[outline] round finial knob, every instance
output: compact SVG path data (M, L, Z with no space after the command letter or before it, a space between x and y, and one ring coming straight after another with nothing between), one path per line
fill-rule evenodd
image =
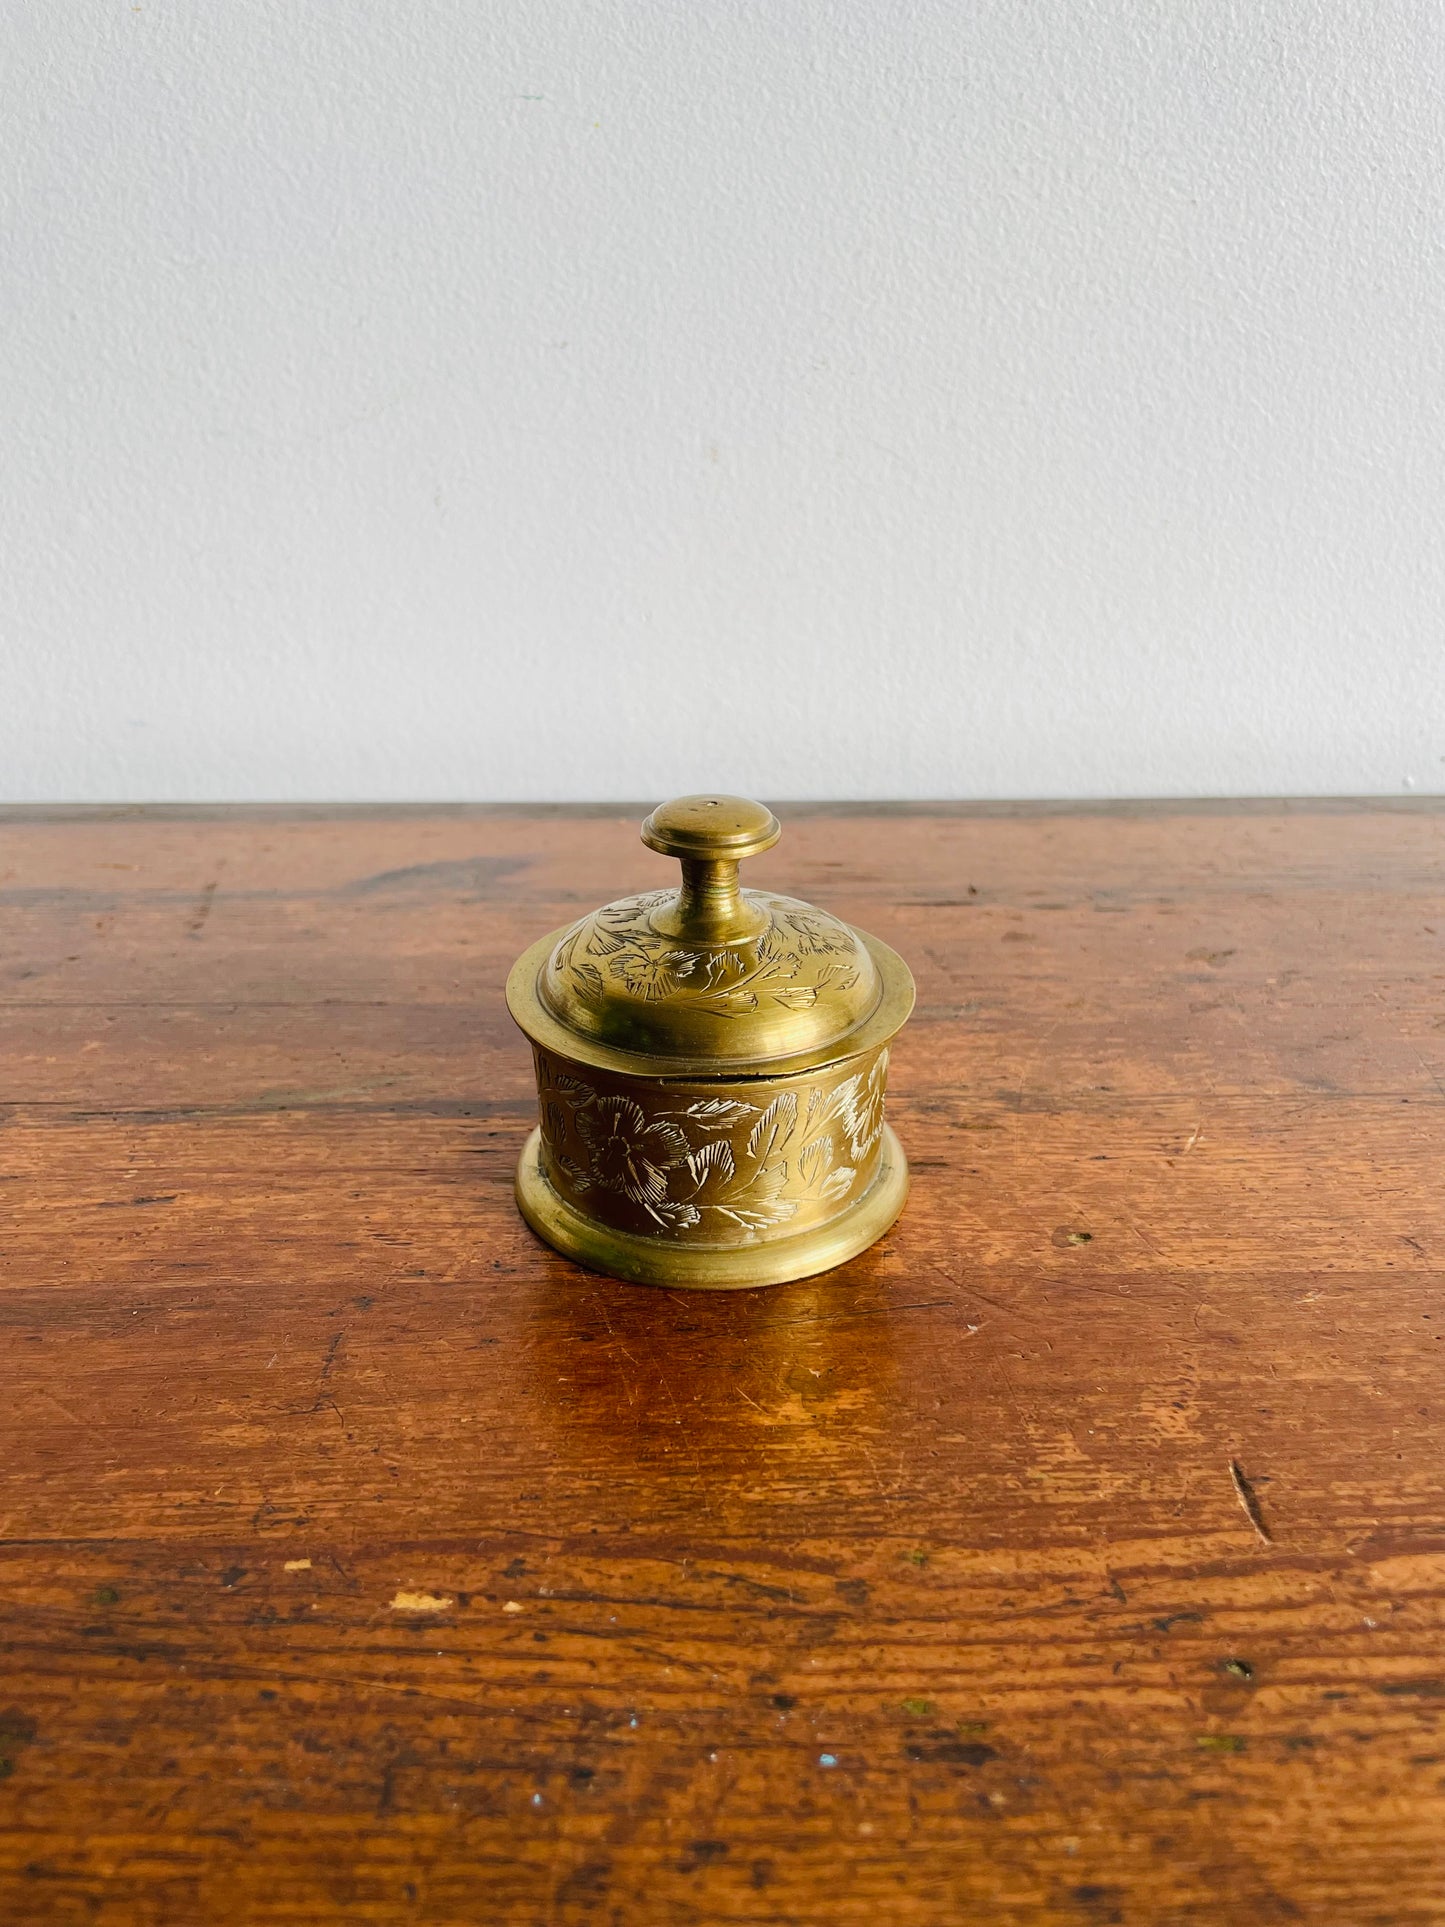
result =
M738 885L738 862L772 847L782 832L770 809L749 799L723 795L697 794L675 799L656 808L642 824L641 838L648 847L682 861L682 886L674 901L653 913L653 929L699 945L748 941L766 928L767 917L744 900Z
M654 850L679 859L735 862L767 850L778 841L782 828L768 807L743 797L713 794L697 794L677 798L659 806L646 818L641 831L642 842Z

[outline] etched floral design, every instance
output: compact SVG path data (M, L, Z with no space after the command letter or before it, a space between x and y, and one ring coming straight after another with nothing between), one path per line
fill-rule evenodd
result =
M609 979L640 1000L653 1001L684 994L694 1004L726 1017L756 1011L764 999L794 1009L810 1008L828 987L844 993L857 985L858 971L851 946L830 918L785 898L766 899L773 921L755 943L703 950L683 948L651 929L647 914L672 896L664 890L609 905L573 926L558 943L551 960L552 973L569 977L573 988L584 1000L601 1001ZM817 970L810 960L830 955L839 958Z
M850 1156L860 1162L870 1154L880 1138L883 1126L887 1063L887 1053L883 1051L867 1073L857 1073L835 1088L829 1096L817 1096L819 1122L827 1124L836 1118L842 1125Z
M629 992L649 1000L670 995L676 990L678 981L676 952L650 952L637 948L615 961L611 974L622 981Z
M662 1228L696 1229L702 1237L748 1235L789 1220L804 1206L838 1205L867 1178L882 1133L887 1051L882 1051L869 1067L838 1081L784 1088L763 1105L732 1094L697 1097L663 1111L649 1111L627 1094L601 1092L539 1056L543 1129L550 1157L563 1182L578 1196L593 1191L626 1200Z
M631 1099L615 1095L598 1097L575 1111L578 1131L589 1157L586 1179L605 1190L622 1194L665 1222L694 1223L698 1213L689 1207L689 1215L678 1216L668 1197L670 1173L689 1150L685 1135L666 1119L647 1120L642 1108Z
M801 954L830 954L839 948L835 929L816 912L803 907L786 909L781 915L780 922L792 933L794 948Z

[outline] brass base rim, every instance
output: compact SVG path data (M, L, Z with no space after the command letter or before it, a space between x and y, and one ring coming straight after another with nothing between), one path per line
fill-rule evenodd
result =
M895 1223L906 1201L909 1180L906 1159L892 1128L884 1125L878 1171L866 1192L829 1223L762 1243L738 1246L683 1246L665 1239L614 1231L583 1216L554 1190L541 1169L539 1128L533 1130L521 1155L516 1178L516 1199L524 1220L545 1243L591 1270L629 1282L682 1289L723 1290L763 1287L813 1276L843 1264L875 1243Z

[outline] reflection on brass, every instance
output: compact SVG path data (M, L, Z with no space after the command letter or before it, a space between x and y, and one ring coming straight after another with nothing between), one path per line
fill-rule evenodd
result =
M907 1192L907 1162L883 1115L889 1042L911 1011L915 988L906 964L887 946L800 900L739 888L738 864L775 844L781 829L769 809L745 799L712 795L683 797L654 810L642 827L646 845L681 860L681 886L620 899L543 938L521 955L508 978L508 1007L534 1047L541 1117L518 1166L517 1197L527 1223L552 1246L592 1268L638 1282L704 1288L756 1286L808 1276L843 1262L874 1242L899 1214Z

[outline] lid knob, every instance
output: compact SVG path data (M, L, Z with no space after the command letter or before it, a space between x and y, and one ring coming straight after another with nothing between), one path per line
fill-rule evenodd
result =
M660 805L646 818L641 831L642 842L652 849L677 858L726 859L737 861L764 851L778 842L782 828L768 807L746 798L724 795L700 794L681 797Z
M700 943L742 942L759 934L769 919L745 901L738 885L738 862L773 847L782 832L775 815L763 804L736 796L700 794L677 798L659 806L646 818L640 834L645 846L681 860L682 887L676 900L653 916L653 925L660 933Z

